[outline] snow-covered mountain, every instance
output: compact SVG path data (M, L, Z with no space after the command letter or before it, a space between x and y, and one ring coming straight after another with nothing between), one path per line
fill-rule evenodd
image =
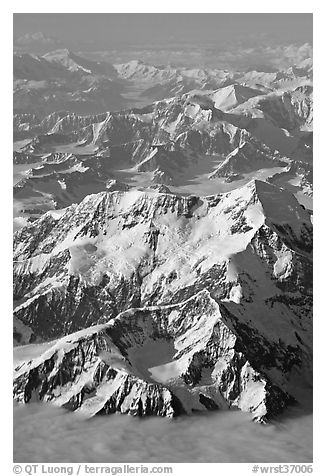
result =
M115 79L117 75L114 67L107 63L94 62L81 57L66 49L61 49L44 55L14 54L14 112L38 113L43 117L52 112L66 109L72 112L86 114L103 112L111 109L117 110L126 105L127 101L121 96L122 85Z
M51 63L56 63L62 66L72 73L77 72L82 74L105 75L112 79L116 77L117 75L116 69L110 64L106 62L98 62L89 60L82 57L76 54L68 49L60 49L48 53L43 56L45 60Z
M111 64L106 61L90 60L65 48L61 48L42 55L37 55L26 52L14 54L14 110L18 112L37 112L43 116L55 110L66 109L70 112L87 113L99 113L108 110L118 110L126 106L136 106L178 95L194 90L215 90L226 87L231 88L226 92L216 92L216 107L223 109L223 104L235 105L256 95L269 93L276 90L284 91L311 85L312 77L312 65L308 58L298 64L283 71L277 71L273 73L232 71L212 68L176 67L168 65L151 65L139 60L133 60L126 63Z
M276 413L293 398L300 399L300 392L311 383L311 275L312 227L309 215L290 193L264 182L254 181L244 187L225 194L209 197L185 197L155 192L107 192L86 197L79 205L73 205L58 215L48 212L31 225L16 232L14 262L15 318L30 330L27 339L47 340L70 334L48 353L17 370L15 398L29 400L34 388L42 399L54 399L73 408L84 408L85 383L94 399L85 397L85 407L90 413L118 411L169 416L194 409L238 406L260 418ZM172 349L169 360L146 365L153 345L159 345L160 339L164 339L162 353L167 358L167 346ZM112 346L123 361L122 371L101 358L100 351L109 352ZM164 387L161 381L145 377L155 368L177 381ZM73 369L81 365L78 355L84 354L85 349L90 375L80 377ZM72 370L71 378L66 374L67 390L56 390L64 386L62 365ZM16 329L15 338L23 344L27 337ZM218 352L227 352L225 371ZM131 336L118 328L125 321ZM74 335L69 335L92 325L98 326ZM220 336L210 344L211 332ZM183 309L193 308L192 318ZM299 374L302 384L293 387ZM188 394L188 385L197 387ZM58 352L61 356L59 360L52 356ZM206 389L200 398L203 384Z
M232 85L213 91L194 91L176 97L155 102L144 107L93 115L78 115L63 111L50 114L42 119L34 114L15 114L14 119L14 134L16 139L25 141L14 155L14 162L18 164L32 164L31 170L15 186L15 197L18 213L35 217L46 210L62 208L80 200L88 194L106 190L107 179L125 183L132 188L147 187L154 183L168 185L174 193L210 194L233 189L255 177L264 179L285 172L292 163L291 174L283 174L282 186L299 194L298 198L311 208L304 196L312 197L312 173L305 173L305 182L301 181L299 170L306 169L312 158L312 91L310 87L300 88L290 92L264 94L260 91ZM69 152L78 158L73 168L65 160ZM49 158L57 154L53 164L49 165Z
M169 417L199 411L235 408L252 412L255 419L261 421L278 413L292 399L289 395L278 388L263 374L253 368L250 362L252 356L240 350L245 345L232 329L232 318L223 305L218 303L204 290L186 301L176 305L131 309L119 315L107 324L91 327L63 338L38 358L18 366L15 373L14 391L18 401L27 402L36 395L41 399L90 416L117 412L140 416L153 415Z

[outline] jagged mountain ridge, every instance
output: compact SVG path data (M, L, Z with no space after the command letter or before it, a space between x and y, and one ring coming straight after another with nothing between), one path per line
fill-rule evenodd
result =
M26 54L14 55L14 112L35 113L43 117L54 111L60 111L67 108L70 112L83 114L100 113L111 109L117 110L126 105L127 101L120 95L124 87L117 81L115 69L107 63L99 63L82 58L67 50L59 50L42 56Z
M257 147L256 144L251 141L245 141L240 143L239 146L230 153L223 162L219 164L215 171L210 176L210 178L221 177L226 177L229 181L244 177L241 175L250 172L261 169L278 166L283 167L287 163L279 157L275 155L271 161L271 155L269 149L264 147Z
M244 187L225 194L209 197L180 197L165 193L132 191L104 193L87 197L81 204L72 206L58 216L48 213L28 227L22 229L15 234L14 280L17 305L14 312L16 320L31 329L32 338L53 339L114 318L128 308L152 305L163 306L180 303L205 290L230 313L229 328L242 339L241 352L252 352L255 371L261 371L279 388L296 398L298 389L293 389L292 381L299 372L302 382L298 387L311 385L311 312L312 228L309 215L290 193L263 182L254 181Z
M312 95L311 88L303 88L280 94L272 94L257 96L236 100L227 107L228 113L224 112L218 107L228 100L230 92L230 87L226 87L214 92L194 92L166 100L159 101L143 108L135 108L117 113L109 113L92 116L79 116L62 111L51 115L35 123L36 116L31 116L32 123L27 115L15 114L14 119L14 128L17 140L30 137L36 137L40 134L50 134L57 133L70 134L85 129L83 140L91 140L96 144L102 136L91 131L92 127L97 123L97 129L104 130L114 121L122 123L131 123L137 121L136 129L150 126L153 130L154 124L163 126L162 140L167 140L179 135L188 127L210 131L214 123L224 122L234 127L246 129L260 141L262 131L256 131L251 122L256 119L261 129L263 122L266 127L272 128L287 129L289 134L299 132L303 127L308 133L311 128L312 118ZM132 141L132 130L129 137L125 138L125 142ZM77 139L81 140L80 134L76 134ZM216 95L221 97L216 103ZM279 147L274 144L274 150ZM115 138L112 143L117 143ZM69 140L73 142L73 136ZM285 136L282 141L286 141ZM86 136L91 135L90 139Z
M63 159L69 152L58 152L66 149L78 156L82 165L84 155L87 162L86 170L77 174L81 182L86 182L89 175L94 186L80 191L79 180L67 199L62 194L63 173L60 165L54 167L53 186L48 187L49 178L35 180L33 171L27 173L23 181L15 186L15 197L23 197L25 203L19 202L23 214L25 210L46 211L52 208L62 208L82 199L87 193L95 193L106 189L106 181L113 179L123 182L127 176L127 185L136 188L149 186L153 183L175 186L174 192L184 192L183 186L194 180L198 174L203 183L217 179L215 191L224 183L251 179L253 173L265 170L266 177L270 174L285 172L291 161L296 160L298 170L303 162L310 162L312 151L309 140L311 132L290 128L292 132L276 127L274 119L255 103L248 118L247 111L248 105L256 96L225 112L215 107L213 93L189 94L157 102L140 109L136 108L114 113L86 116L82 116L65 112L53 113L38 122L34 115L29 117L16 115L14 119L17 137L22 139L33 136L14 156L15 163L43 163L50 154L62 154ZM292 92L294 96L292 116L302 125L310 116L309 102L310 89L306 102L297 101L297 91ZM312 197L312 174L306 174L305 183L300 181L300 173L288 179L297 181L297 190ZM103 167L107 172L94 182L93 177L97 175L97 165L99 156L103 157ZM269 101L280 106L279 96L271 95ZM285 155L274 148L280 144L290 154ZM293 185L284 180L282 185L294 191ZM70 171L63 181L70 183L72 178ZM237 110L247 104L243 114ZM228 87L226 99L233 87ZM264 141L268 135L269 147ZM39 215L32 213L31 220ZM129 171L124 174L121 169ZM215 190L212 184L209 189Z
M54 63L61 65L65 68L71 72L79 72L88 74L92 74L105 75L111 79L116 78L117 74L116 70L113 65L109 63L89 60L78 55L66 48L46 53L43 57L45 60L53 64Z
M24 53L14 55L14 109L18 112L38 112L44 115L55 110L63 109L64 103L70 112L89 113L103 112L105 108L117 110L128 103L134 105L155 100L159 100L196 89L204 90L221 88L226 86L258 89L265 93L277 89L284 89L311 84L312 75L310 62L304 62L285 71L272 73L253 72L247 73L205 68L172 67L165 65L153 66L136 59L124 64L111 64L107 62L90 60L67 49L63 49L49 52L42 56ZM140 94L135 94L136 89L140 90Z
M245 411L251 411L256 421L262 421L278 413L292 399L273 384L263 374L253 369L246 354L236 349L243 346L239 337L229 329L229 314L222 304L217 304L205 290L183 303L170 306L145 308L125 311L107 324L92 327L62 339L38 358L18 366L15 373L14 390L17 401L28 402L36 394L38 398L90 416L118 412L141 416L152 415L171 417L194 411L225 409L235 407Z

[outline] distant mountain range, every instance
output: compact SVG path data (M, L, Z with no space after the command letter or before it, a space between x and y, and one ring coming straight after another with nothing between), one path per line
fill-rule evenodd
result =
M213 193L218 183L224 182L229 189L236 188L241 180L248 180L263 171L266 178L281 174L277 180L291 191L312 197L312 130L313 104L312 87L308 84L284 90L277 89L268 92L236 83L214 90L198 90L155 102L143 107L92 115L79 115L65 111L55 112L48 115L28 113L15 113L14 118L14 138L18 145L14 155L15 165L36 164L15 186L14 196L24 211L34 210L34 217L49 209L65 207L81 199L88 194L106 190L108 180L116 179L131 186L135 177L137 186L147 187L154 183L166 185L176 192L185 192L188 183L190 192L201 193L195 184L198 176L205 186L208 194ZM90 65L85 62L81 73L72 59L63 68L61 55L51 64L59 70L80 77ZM43 67L43 60L36 60Z
M85 114L103 112L109 110L119 110L126 107L148 104L150 102L185 93L195 89L204 90L215 90L225 86L242 87L241 91L229 90L230 98L222 94L224 100L231 105L239 104L239 95L244 94L243 100L248 99L247 95L258 95L257 91L267 93L276 90L294 89L294 87L311 85L312 75L312 63L306 59L300 64L285 71L272 73L252 72L248 73L227 71L214 69L175 68L167 66L152 66L137 60L124 64L113 65L103 61L94 61L86 59L66 49L48 52L42 56L29 54L14 54L14 112L38 113L43 115L59 110ZM250 91L250 87L256 91Z

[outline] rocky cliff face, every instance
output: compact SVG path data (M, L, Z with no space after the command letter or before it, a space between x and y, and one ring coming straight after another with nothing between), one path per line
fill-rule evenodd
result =
M291 400L290 396L272 383L263 372L259 371L243 349L245 343L229 328L232 318L224 306L214 301L205 289L185 302L175 305L133 309L123 312L107 324L92 327L62 339L37 359L18 366L15 373L14 391L17 401L27 402L36 398L90 415L119 412L142 416L151 415L171 417L195 411L234 408L252 412L254 419L261 421L278 413Z
M253 181L243 187L224 194L207 197L184 197L153 191L119 191L88 196L78 205L73 205L59 214L48 212L32 224L15 233L14 266L15 320L28 328L35 338L46 340L63 337L51 351L19 369L15 381L15 399L27 401L34 395L73 408L89 408L90 413L121 411L136 414L153 414L169 416L200 409L235 407L252 412L255 418L266 418L278 412L293 399L299 399L302 389L311 386L312 366L311 336L312 316L312 226L309 214L289 192L264 182ZM113 350L123 359L123 369L102 358ZM17 326L16 339L22 343L32 335L20 332ZM162 346L163 361L154 361Z

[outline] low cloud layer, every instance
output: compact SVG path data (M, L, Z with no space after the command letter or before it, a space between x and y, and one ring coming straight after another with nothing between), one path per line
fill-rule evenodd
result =
M212 414L192 417L180 418L172 421L159 418L138 419L128 416L106 416L85 420L76 415L54 407L35 403L24 406L14 406L14 462L98 462L166 462L298 462L308 462L312 460L312 415L302 416L293 413L276 425L260 425L252 423L248 415L237 412L219 412Z

